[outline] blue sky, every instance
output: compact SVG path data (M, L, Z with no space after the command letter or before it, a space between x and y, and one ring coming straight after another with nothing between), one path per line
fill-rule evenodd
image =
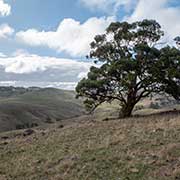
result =
M112 6L108 7L111 9L108 13L105 11L93 7L93 9L86 6L82 1L78 0L53 0L53 4L51 0L45 0L42 4L42 0L5 0L3 1L11 6L11 14L0 19L0 24L8 23L16 32L23 30L34 28L40 31L51 31L56 30L60 22L67 18L71 18L78 21L82 23L88 19L92 17L98 17L96 18L111 16L115 15L112 9ZM27 46L16 41L9 41L5 40L1 40L0 43L1 51L8 54L17 49L23 48L33 53L37 53L41 55L48 55L52 56L54 55L60 57L69 57L69 55L62 52L61 53L57 53L49 48L41 47L36 48ZM119 19L125 15L124 8L121 9L116 15Z
M11 11L11 15L1 18L0 19L0 24L5 23L7 23L15 29L15 31L19 31L24 29L35 28L41 31L42 30L46 30L46 31L55 29L64 18L74 18L82 22L92 16L97 16L96 12L89 11L85 8L82 8L82 4L73 0L53 0L53 4L51 0L45 0L42 4L42 0L7 0L9 1L5 1L10 4L12 9ZM30 47L27 46L25 47L20 44L17 44L17 42L13 42L9 43L8 42L0 41L2 47L5 52L10 53L17 48L25 48L36 53L48 55L52 55L54 54L57 56L56 52L49 50L51 49L45 48L46 49L39 47L38 49L36 48L32 49L33 47L28 48ZM104 13L99 13L99 17L100 16ZM65 55L61 55L59 56L63 56Z
M95 35L103 33L108 25L113 21L127 21L131 22L144 19L155 19L161 24L165 34L164 41L171 42L174 37L180 34L180 23L179 19L180 9L180 0L174 0L101 0L43 0L0 0L0 85L8 85L13 83L13 85L28 86L35 85L56 87L56 84L60 83L60 88L72 88L81 78L85 76L92 63L85 60L85 56L89 51L89 44Z
M49 30L58 25L60 21L61 21L65 18L72 18L76 17L78 19L82 21L85 20L91 16L96 13L88 12L86 8L82 8L81 4L73 0L53 0L53 4L51 0L44 0L46 1L38 0L26 0L28 1L20 0L8 0L9 4L11 4L12 9L11 16L9 16L5 18L0 21L2 23L4 19L18 30L30 28L34 27L40 29L38 30L45 29Z

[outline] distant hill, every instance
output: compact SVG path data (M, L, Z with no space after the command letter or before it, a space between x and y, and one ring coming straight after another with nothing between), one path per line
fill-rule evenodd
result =
M84 111L81 102L75 98L75 93L72 91L68 91L51 88L38 88L36 87L26 88L4 87L0 87L0 132L12 130L16 129L20 129L32 127L44 124L47 124L62 120L62 119L66 119L82 115Z

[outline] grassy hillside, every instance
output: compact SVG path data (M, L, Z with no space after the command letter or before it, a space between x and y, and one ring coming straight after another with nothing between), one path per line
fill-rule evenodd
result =
M168 96L164 94L162 95L155 95L152 97L145 98L140 101L134 108L133 113L133 115L138 115L153 114L157 112L170 111L176 109L180 109L180 104L175 100L171 97ZM120 109L119 102L116 102L116 101L109 104L105 103L96 109L95 113L96 117L101 119L112 118L117 118L119 114Z
M55 122L65 119L67 119L81 115L84 113L84 109L80 100L75 99L75 91L68 91L50 88L46 88L44 89L35 87L27 88L4 87L0 87L0 132L5 131L28 128L37 126L45 124L49 124ZM164 96L156 96L151 99L149 98L142 101L135 107L134 114L141 114L141 111L148 113L153 112L162 108L169 108L173 109L177 103L173 99L169 98L169 99ZM96 110L96 118L118 117L119 107L117 102L110 104L104 104Z
M42 180L46 179L51 180L171 180L180 179L180 112L174 111L170 112L140 117L117 120L104 121L88 116L84 116L70 120L68 125L66 120L56 125L52 125L48 128L35 128L30 136L25 130L3 133L0 136L0 180Z
M50 88L40 89L42 88L27 88L29 89L22 88L4 87L0 87L0 132L5 131L24 128L28 128L46 123L46 124L77 116L82 115L84 111L80 101L75 98L75 93L72 91L67 91Z

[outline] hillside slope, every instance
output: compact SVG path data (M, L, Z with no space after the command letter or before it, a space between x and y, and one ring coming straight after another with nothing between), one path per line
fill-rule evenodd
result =
M0 132L5 131L17 129L27 128L39 125L46 123L50 123L82 115L84 111L80 101L75 99L75 93L72 91L67 91L50 88L40 89L42 88L27 88L29 89L22 88L4 87L0 87Z
M64 119L68 119L74 117L84 114L84 108L80 100L75 99L75 91L68 91L51 88L44 88L33 87L29 88L11 87L0 87L0 132L5 131L35 127L40 125L53 123ZM164 96L155 96L152 98L147 98L140 102L135 108L133 114L141 114L141 109L143 113L148 112L146 113L154 112L159 109L172 109L176 108L177 104L172 98L168 99ZM112 117L117 117L120 109L119 104L117 102L110 104L105 104L98 108L95 113L97 117L102 119Z
M51 180L123 180L171 180L180 179L180 112L172 111L173 112L162 113L148 116L109 121L101 121L89 116L86 116L69 120L70 124L61 124L47 128L37 128L32 131L30 136L25 130L11 132L0 134L0 180L33 180L35 179L42 180L46 179Z

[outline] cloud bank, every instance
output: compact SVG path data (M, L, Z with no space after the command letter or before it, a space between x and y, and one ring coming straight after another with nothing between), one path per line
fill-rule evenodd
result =
M62 75L66 76L64 75L70 75L78 77L76 78L82 77L82 73L86 74L91 66L92 66L92 63L87 62L83 62L76 60L51 57L44 57L32 54L17 54L17 56L8 57L4 56L5 57L0 56L0 66L3 68L6 73L23 74L30 74L36 72L42 72L46 71L50 69L58 70L60 75L63 72L67 73Z
M109 17L105 18L106 17L98 18L94 17L89 19L85 22L81 24L80 22L73 19L64 19L59 25L56 31L39 31L35 29L30 29L26 31L21 31L16 34L16 38L20 41L31 46L46 46L57 51L58 52L65 52L74 57L83 56L87 55L90 49L89 43L90 44L91 43L93 39L96 34L100 34L104 32L106 28L114 19L113 17Z
M76 60L51 57L45 57L26 53L22 53L22 51L19 51L12 56L8 57L6 55L0 56L0 85L6 86L10 85L17 86L23 86L27 87L32 86L49 87L53 87L67 89L74 89L78 81L82 78L86 76L90 68L93 64L89 62L84 62Z

